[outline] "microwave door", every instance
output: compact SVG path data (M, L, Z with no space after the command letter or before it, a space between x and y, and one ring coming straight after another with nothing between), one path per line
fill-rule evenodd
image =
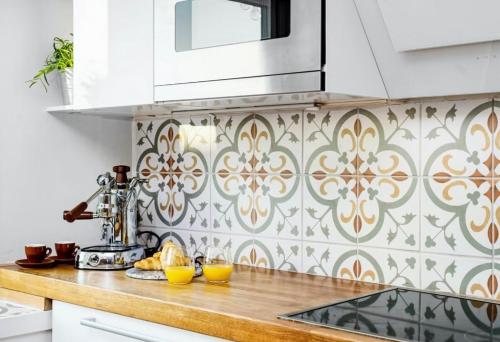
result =
M320 71L322 67L321 50L322 31L321 0L155 0L155 85L168 85L221 80Z

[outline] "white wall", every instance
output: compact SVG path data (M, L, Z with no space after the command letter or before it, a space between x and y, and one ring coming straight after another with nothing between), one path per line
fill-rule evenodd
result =
M130 122L89 117L46 114L46 106L61 105L59 90L54 83L47 94L39 87L28 89L24 82L36 72L49 52L53 36L58 35L67 37L72 30L72 0L0 0L0 63L2 69L0 76L0 262L11 261L24 255L23 246L29 242L41 242L50 244L58 240L76 240L81 246L98 242L100 232L97 221L83 221L70 224L62 221L62 212L89 196L96 188L95 180L98 173L112 169L112 165L120 163L130 164L131 128Z

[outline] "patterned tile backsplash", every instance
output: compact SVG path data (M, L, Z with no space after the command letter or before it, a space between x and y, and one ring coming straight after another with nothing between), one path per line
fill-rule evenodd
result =
M459 101L422 102L384 107L289 112L285 111L161 116L134 122L134 157L135 171L150 182L143 189L140 200L141 227L191 246L201 253L208 244L231 246L235 262L250 265L467 295L499 299L498 278L500 274L500 244L497 240L500 216L500 130L498 123L499 102L492 99Z

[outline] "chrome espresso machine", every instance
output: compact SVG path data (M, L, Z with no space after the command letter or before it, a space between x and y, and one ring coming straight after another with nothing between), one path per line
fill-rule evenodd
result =
M147 182L136 177L130 179L126 176L131 167L121 165L113 166L114 177L108 172L98 176L97 181L99 188L87 201L79 203L76 207L68 211L64 211L63 217L68 223L76 220L101 219L102 239L105 243L101 245L82 248L75 257L75 267L79 269L106 270L115 270L131 268L135 262L145 257L145 248L137 243L137 201L140 183ZM88 204L97 198L97 206L95 212L86 211Z

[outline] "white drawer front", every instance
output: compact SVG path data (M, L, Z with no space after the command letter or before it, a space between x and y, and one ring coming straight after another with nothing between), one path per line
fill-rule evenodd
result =
M90 341L95 342L129 342L134 341L157 342L179 342L183 341L196 342L223 341L224 340L188 331L118 315L66 303L53 301L53 315L52 319L53 323L53 342L86 342Z

